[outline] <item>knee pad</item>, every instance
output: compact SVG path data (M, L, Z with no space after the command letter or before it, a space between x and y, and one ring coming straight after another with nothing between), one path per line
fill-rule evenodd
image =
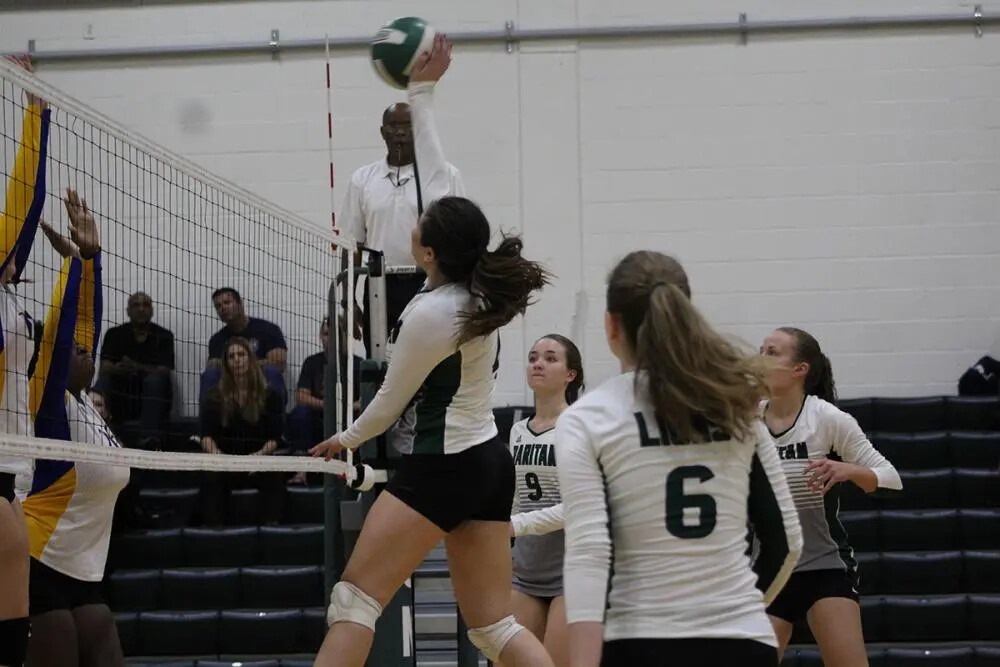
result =
M508 642L525 627L517 623L514 616L512 615L486 627L469 629L467 635L472 644L478 649L493 663L499 663L501 653Z
M382 606L374 599L349 582L340 581L333 588L330 598L330 604L327 611L327 620L328 626L338 622L352 622L370 629L374 632L376 623L383 610Z

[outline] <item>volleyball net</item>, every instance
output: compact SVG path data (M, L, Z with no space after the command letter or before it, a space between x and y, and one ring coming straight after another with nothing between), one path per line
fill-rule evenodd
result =
M271 203L134 132L32 75L20 64L0 58L0 181L4 182L0 375L0 461L27 462L43 460L130 467L133 481L118 499L119 507L140 497L183 503L165 525L179 529L219 525L207 517L215 508L202 485L213 474L257 473L323 474L322 493L320 510L297 514L308 494L285 493L286 476L277 489L285 498L285 511L265 520L267 488L262 484L255 521L262 525L323 523L322 557L326 591L336 581L376 494L363 492L386 482L395 457L385 435L331 461L306 455L308 448L341 429L378 390L388 357L385 277L416 269L383 266L379 252L364 266L355 266L355 246L326 227ZM372 658L377 664L416 664L413 586L408 582L387 606L379 621ZM372 333L365 359L356 367L355 311L356 279L367 276ZM478 664L478 657L458 621L460 664ZM167 471L155 485L137 471ZM162 538L154 521L140 541ZM315 653L317 634L296 652ZM159 553L143 555L140 566L149 568ZM240 650L252 654L268 650L263 643ZM305 609L303 618L317 616L318 609ZM31 487L18 483L18 493L28 494ZM125 571L138 565L121 560Z
M5 340L5 375L12 386L17 373L33 376L31 398L19 403L11 398L0 405L12 427L23 416L8 413L38 411L39 394L48 383L72 384L72 355L67 340L87 348L95 367L89 395L126 447L190 449L185 443L201 435L204 404L230 388L235 378L225 358L248 346L250 370L259 369L266 383L267 401L260 410L280 414L267 428L281 431L282 446L307 443L318 435L325 387L322 372L326 344L347 324L329 303L331 281L353 254L334 251L330 229L277 206L137 134L31 75L14 61L0 59L0 176L5 185L3 250L14 275L4 289L34 340L31 346ZM80 254L70 235L72 216L89 215L100 237L100 254L82 269L73 269L73 254ZM300 380L308 381L309 405L298 400ZM348 355L354 340L348 336L339 341ZM314 430L306 434L288 432L309 423ZM352 393L352 384L338 382L333 389ZM8 338L17 333L13 324L4 323ZM68 326L74 336L55 335Z

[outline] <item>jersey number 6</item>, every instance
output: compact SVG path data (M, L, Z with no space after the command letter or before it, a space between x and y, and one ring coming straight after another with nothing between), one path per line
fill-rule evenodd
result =
M666 476L666 527L669 533L681 539L697 539L706 537L714 531L717 519L717 503L710 494L685 494L685 481L692 480L703 483L713 478L714 474L710 469L702 465L690 465L676 468ZM685 524L685 511L689 508L698 509L697 523Z

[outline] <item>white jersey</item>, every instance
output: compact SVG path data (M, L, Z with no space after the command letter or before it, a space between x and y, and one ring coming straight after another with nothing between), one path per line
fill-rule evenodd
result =
M555 432L559 477L564 506L566 541L564 576L568 622L604 622L604 641L635 638L722 638L747 639L777 646L765 609L790 576L802 546L794 505L772 441L762 423L757 423L752 440L733 440L716 428L706 431L712 441L700 444L673 443L655 418L651 404L634 392L634 373L624 373L589 392L560 415ZM755 572L746 553L748 518L762 538L764 547Z
M807 396L792 426L780 434L772 433L798 512L804 539L804 550L795 571L838 569L853 572L857 565L845 531L839 519L839 484L825 494L809 490L805 469L811 461L829 457L872 469L876 476L879 488L902 490L902 482L896 469L872 445L854 418L828 402L814 396Z
M558 480L554 428L538 432L531 429L531 419L525 419L513 424L510 434L510 446L515 465L516 483L511 523L515 539L512 550L514 583L523 592L544 597L562 596L562 580L564 545L563 522L563 508Z
M31 556L58 572L82 581L98 582L103 580L109 545L114 511L118 495L129 481L130 472L128 467L78 462L38 460L35 464L30 492L23 503ZM65 401L71 440L81 446L120 447L118 441L85 393L78 399L67 393Z
M529 418L513 424L509 437L511 452L514 459L516 476L516 487L511 520L515 537L534 535L542 535L561 530L563 526L563 510L556 466L555 432L554 428L538 433L532 430Z
M0 286L0 317L2 321L2 348L2 382L0 404L0 430L6 433L29 435L33 433L28 402L29 392L28 367L34 351L33 327L30 318L26 315L14 290L8 286ZM24 475L32 467L29 460L10 457L0 457L0 472Z
M464 284L448 283L431 290L424 289L413 298L404 310L393 334L394 341L385 379L375 397L362 414L341 436L340 442L347 447L356 447L383 432L393 424L408 407L413 410L412 420L413 442L411 450L414 454L455 454L493 439L497 434L492 408L492 399L499 367L499 332L494 332L457 346L460 313L474 311L480 304Z

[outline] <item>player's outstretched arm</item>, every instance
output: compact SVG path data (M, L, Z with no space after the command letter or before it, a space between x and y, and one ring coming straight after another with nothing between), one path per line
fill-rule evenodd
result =
M44 203L45 175L50 113L45 102L32 94L27 94L23 118L21 138L7 185L2 215L0 219L0 259L5 267L10 261L15 263L16 270L15 279L23 269L29 257ZM28 71L32 71L30 60L26 58L9 58Z
M414 147L425 206L441 197L462 193L454 192L452 175L443 150L434 115L433 100L434 87L450 66L452 46L443 35L437 35L431 52L423 54L414 65L408 90L414 136Z
M596 451L580 416L571 410L562 414L557 422L555 439L558 464L557 469L562 496L565 531L564 584L567 620L570 638L571 666L576 667L597 667L601 661L606 593L608 589L612 545L608 527L607 497Z
M774 442L761 422L755 429L757 441L751 469L748 505L749 520L760 543L760 552L754 563L754 570L758 576L757 586L762 592L767 605L773 601L786 583L799 559L803 545L800 522Z

